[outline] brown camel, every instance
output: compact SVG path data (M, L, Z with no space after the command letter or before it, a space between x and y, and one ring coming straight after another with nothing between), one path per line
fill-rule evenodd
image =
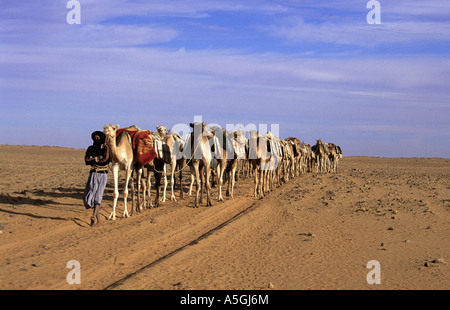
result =
M342 156L342 151L340 147L333 143L328 143L329 153L329 159L330 163L329 170L331 172L337 172L338 161Z
M329 152L327 147L325 143L323 143L320 138L312 148L312 150L315 154L317 164L317 168L316 172L326 172L326 162L328 155Z

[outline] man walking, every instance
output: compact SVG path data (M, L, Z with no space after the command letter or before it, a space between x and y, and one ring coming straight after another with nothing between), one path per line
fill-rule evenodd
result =
M102 131L96 131L91 134L93 145L89 146L85 154L85 161L86 165L90 165L91 167L83 198L86 209L93 209L93 214L91 218L91 226L98 224L100 221L99 212L104 190L107 182L108 165L110 161L109 146L105 143L106 137Z

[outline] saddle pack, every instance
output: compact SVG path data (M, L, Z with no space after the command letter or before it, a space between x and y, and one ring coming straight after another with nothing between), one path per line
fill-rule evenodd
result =
M116 135L117 138L123 131L129 134L132 140L132 146L133 152L137 162L142 165L145 165L151 162L157 155L156 151L155 151L153 143L153 139L151 138L146 130L140 130L133 126L117 130Z

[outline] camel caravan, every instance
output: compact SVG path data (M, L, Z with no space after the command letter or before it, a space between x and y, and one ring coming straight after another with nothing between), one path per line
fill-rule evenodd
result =
M203 122L190 123L190 131L183 136L173 130L169 132L166 126L156 126L157 131L143 130L134 125L123 129L116 125L105 125L103 131L110 149L110 169L113 175L114 187L114 197L112 211L108 219L116 220L116 210L119 194L119 171L125 170L125 179L123 190L124 205L123 218L129 217L128 206L128 188L131 187L132 195L131 212L159 206L166 201L168 186L170 179L170 199L176 202L175 187L178 178L179 186L179 199L183 199L185 195L182 182L183 172L190 174L190 184L188 193L191 197L195 183L194 207L199 207L203 202L203 194L206 194L206 206L213 206L212 187L218 187L217 201L224 201L223 186L226 185L226 196L233 200L235 184L239 179L253 177L254 181L253 196L261 199L269 192L289 181L305 173L322 173L337 172L339 159L343 156L341 148L333 143L327 143L317 140L315 145L311 146L293 137L282 139L269 131L263 134L256 130L236 130L228 131L218 126L208 126ZM151 200L152 176L154 180L155 198Z

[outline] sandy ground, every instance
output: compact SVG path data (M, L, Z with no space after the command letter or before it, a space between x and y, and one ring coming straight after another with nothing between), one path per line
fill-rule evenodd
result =
M450 288L450 159L347 157L341 159L338 173L328 174L308 173L289 181L260 200L252 197L252 179L241 179L237 182L235 199L225 198L225 202L214 201L213 207L192 208L193 197L163 203L159 208L148 209L124 219L122 198L119 202L116 222L107 220L112 204L112 176L110 172L101 213L103 220L99 227L88 226L91 212L84 208L81 200L89 169L83 162L84 150L49 147L0 145L0 289L25 289L89 289L210 290L303 290L307 289L388 290L446 290ZM77 260L81 267L81 284L67 284L66 276L72 270L66 266L70 260ZM373 270L366 265L371 260L379 261L380 284L368 284L366 275ZM184 185L187 192L188 177L187 172ZM217 188L212 189L213 196L217 198Z

